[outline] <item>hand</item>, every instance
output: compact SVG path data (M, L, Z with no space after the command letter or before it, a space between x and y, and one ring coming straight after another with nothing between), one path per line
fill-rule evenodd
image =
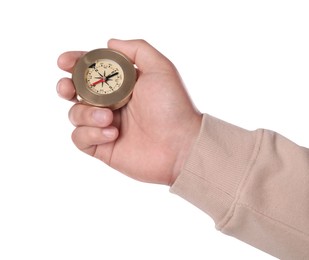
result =
M73 105L69 113L69 118L76 127L72 134L72 140L79 149L86 153L99 159L119 171L135 179L146 182L172 185L180 172L194 142L199 132L201 121L201 115L192 104L176 69L170 61L145 41L141 40L122 41L118 40L109 40L108 47L121 52L128 56L137 67L139 76L131 99L126 106L113 112L109 109L94 107L79 103ZM63 78L58 82L57 89L59 96L76 102L75 90L71 79ZM68 72L72 72L74 65L83 52L67 52L59 56L58 66Z

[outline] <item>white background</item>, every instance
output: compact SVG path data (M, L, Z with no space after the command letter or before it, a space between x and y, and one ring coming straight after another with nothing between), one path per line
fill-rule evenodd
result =
M136 182L112 170L99 161L79 152L72 143L70 137L73 128L67 118L70 103L58 97L55 89L58 79L70 75L58 69L56 63L58 55L67 50L89 50L105 46L109 38L131 39L144 38L174 62L181 74L191 96L199 110L248 129L265 128L275 130L301 145L309 147L308 99L309 73L309 8L308 1L241 0L193 1L130 0L54 1L0 1L1 52L0 56L1 94L0 114L0 259L75 259L273 259L264 253L233 238L224 235L215 230L213 221L205 214L184 200L170 193L167 187Z

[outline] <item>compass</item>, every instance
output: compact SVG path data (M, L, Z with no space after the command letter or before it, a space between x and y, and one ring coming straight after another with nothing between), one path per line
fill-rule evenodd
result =
M105 48L101 49L96 49L88 52L78 60L73 70L72 78L76 91L78 100L94 106L111 108L113 110L123 107L130 100L136 80L137 76L135 67L125 55L112 49Z

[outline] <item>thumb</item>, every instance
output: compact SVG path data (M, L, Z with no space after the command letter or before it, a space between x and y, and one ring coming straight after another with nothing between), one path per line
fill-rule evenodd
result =
M140 71L146 72L159 70L166 69L170 69L174 66L168 59L152 46L144 40L126 40L110 39L108 42L108 47L124 54L134 63L136 64Z

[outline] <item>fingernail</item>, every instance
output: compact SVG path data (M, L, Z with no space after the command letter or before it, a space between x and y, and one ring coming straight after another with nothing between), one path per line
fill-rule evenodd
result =
M59 95L61 85L61 81L59 80L57 84L56 89L56 90Z
M115 137L115 131L116 130L107 128L102 130L102 134L108 138L110 138L110 139Z
M95 121L99 123L105 123L106 121L106 115L105 111L100 109L96 109L95 112L94 110L92 116Z

